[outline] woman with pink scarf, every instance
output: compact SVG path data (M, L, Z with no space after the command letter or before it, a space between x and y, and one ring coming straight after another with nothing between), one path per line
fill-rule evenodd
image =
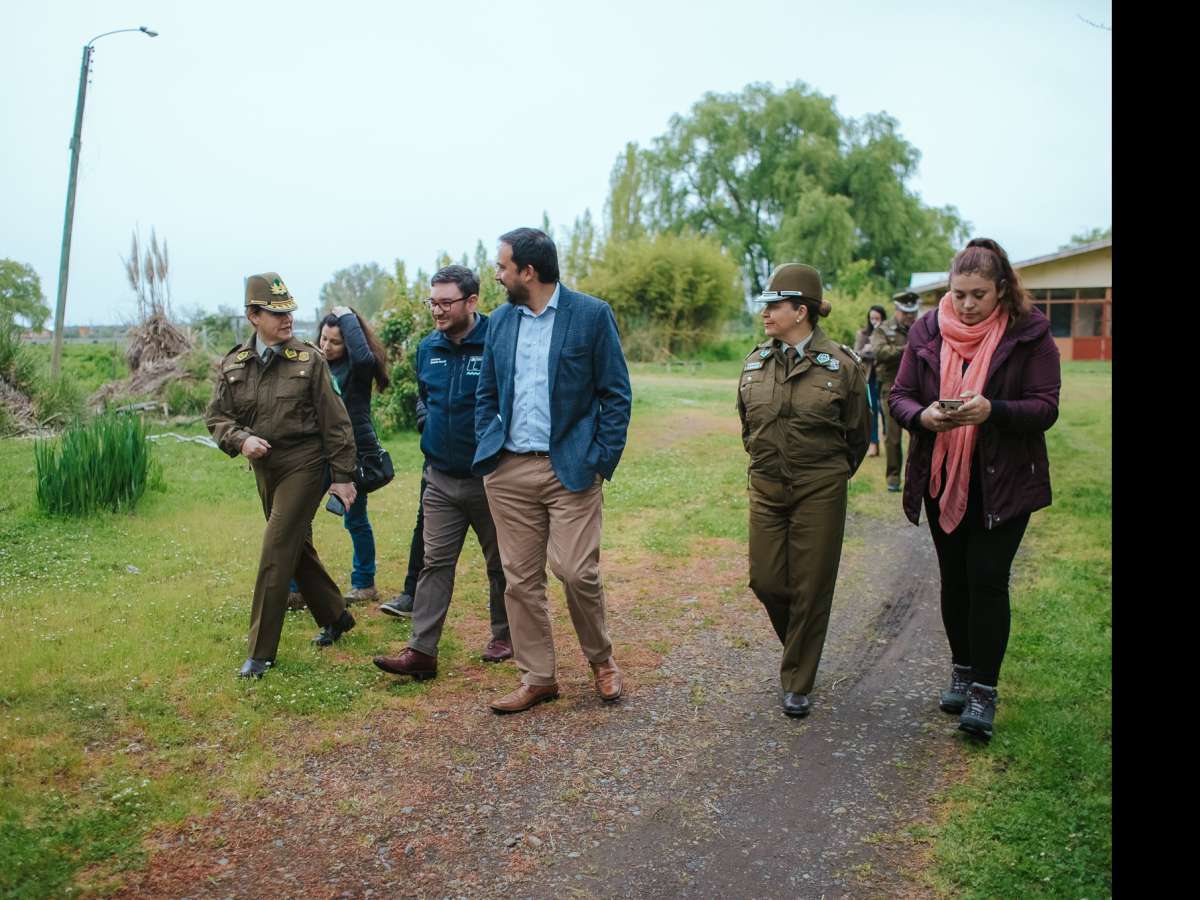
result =
M1009 579L1011 565L1032 512L1052 503L1045 433L1056 421L1061 380L1059 354L1045 316L1030 303L1004 250L994 240L979 238L970 241L951 263L949 292L913 326L889 400L892 416L913 435L902 498L905 514L916 525L924 504L939 562L942 616L952 654L951 686L940 694L941 710L960 714L960 728L977 737L992 737L999 673L1010 630Z

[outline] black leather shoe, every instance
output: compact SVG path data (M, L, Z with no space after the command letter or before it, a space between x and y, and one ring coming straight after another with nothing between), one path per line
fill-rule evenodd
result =
M238 673L238 677L247 678L252 677L261 679L266 672L274 663L270 660L260 660L249 658L245 662Z
M414 599L409 593L402 593L379 606L379 611L394 617L411 617L413 613Z
M312 642L318 646L329 646L336 642L347 632L355 627L356 621L348 611L344 611L340 618L333 624L323 627Z
M809 714L811 707L809 699L806 695L793 692L785 692L782 704L784 713L791 717L801 718Z

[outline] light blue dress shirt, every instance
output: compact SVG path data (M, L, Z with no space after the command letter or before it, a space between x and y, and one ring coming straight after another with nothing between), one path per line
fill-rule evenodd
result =
M514 370L513 407L512 418L504 448L512 452L548 451L550 442L549 352L561 287L556 284L555 290L545 308L536 315L523 305L517 305L518 333Z

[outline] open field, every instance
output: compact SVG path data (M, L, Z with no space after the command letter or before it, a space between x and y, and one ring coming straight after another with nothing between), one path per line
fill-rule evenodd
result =
M0 441L0 472L10 489L0 501L0 626L8 637L0 675L0 895L29 896L118 890L164 854L173 837L206 828L207 817L264 799L270 785L327 756L375 760L368 735L387 722L399 741L456 728L466 737L452 754L455 784L483 778L469 749L471 736L491 721L477 714L486 698L514 685L512 665L485 666L478 655L486 639L486 582L478 546L469 538L441 651L439 679L422 685L400 682L373 669L369 656L402 648L408 626L356 607L359 626L328 652L307 644L317 629L307 613L289 614L276 668L261 682L247 684L232 677L245 655L245 633L262 521L252 476L245 465L200 445L160 441L154 449L165 470L166 491L148 493L135 515L48 521L33 510L32 442ZM972 895L1100 896L1111 891L1111 369L1093 364L1067 365L1062 418L1050 435L1056 506L1035 515L1014 575L1013 637L1003 676L996 740L986 749L947 738L956 786L928 786L934 806L896 837L922 851L929 862L911 877L923 890ZM740 363L710 363L685 373L634 366L634 418L628 450L605 497L604 569L619 632L618 657L637 689L663 682L662 661L704 639L749 646L766 641L765 617L727 622L731 610L756 612L744 595L745 467L732 396ZM385 439L399 472L394 483L371 498L382 593L399 591L416 507L420 455L415 434ZM851 485L851 518L916 537L884 486L882 459L868 459ZM347 587L352 547L337 518L318 512L315 541L332 575ZM566 630L559 630L565 688L584 695L589 686ZM870 546L847 544L847 580L871 571ZM555 712L591 728L594 713L560 701ZM413 772L432 765L417 742L405 745ZM569 779L553 788L564 805L587 787ZM338 798L348 816L371 798L351 793ZM684 585L695 611L684 628L678 618ZM414 806L422 788L415 774L406 788Z

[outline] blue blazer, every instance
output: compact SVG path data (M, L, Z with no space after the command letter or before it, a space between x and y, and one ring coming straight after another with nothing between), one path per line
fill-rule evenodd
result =
M550 400L550 459L553 470L566 489L577 492L593 486L597 472L610 481L625 447L632 402L631 387L613 312L606 302L561 286L547 362ZM520 314L508 303L491 313L476 396L475 417L476 451L471 473L482 476L495 470L512 419L515 358Z

